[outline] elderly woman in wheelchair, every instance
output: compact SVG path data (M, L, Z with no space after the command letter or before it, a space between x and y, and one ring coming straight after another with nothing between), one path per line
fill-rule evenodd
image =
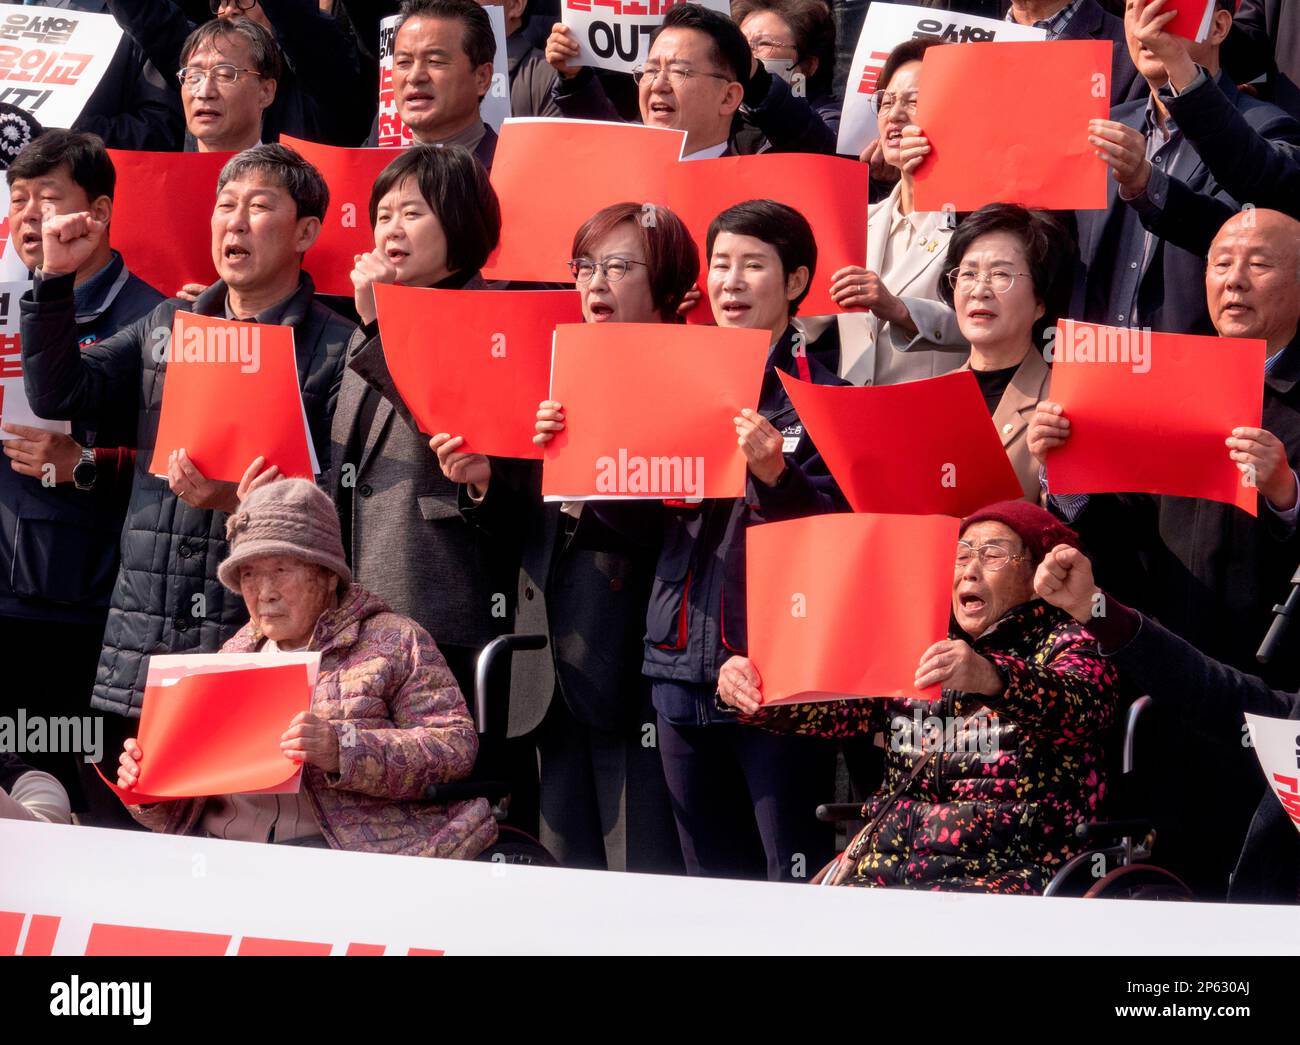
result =
M1077 545L1077 536L1043 509L1022 501L995 504L963 520L956 556L952 596L953 630L923 653L915 676L918 689L941 683L941 699L888 698L763 707L759 674L747 657L733 657L721 668L719 698L741 711L743 721L771 730L834 737L883 732L885 743L884 783L861 807L865 826L817 880L830 884L1007 893L1042 893L1057 871L1081 850L1074 828L1095 819L1107 789L1104 745L1120 704L1115 672L1083 625L1034 596L1034 570L1054 544Z

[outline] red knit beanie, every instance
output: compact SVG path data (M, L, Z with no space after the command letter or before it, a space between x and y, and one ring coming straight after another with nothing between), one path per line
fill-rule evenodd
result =
M1022 500L997 502L972 514L962 521L960 533L964 534L969 527L981 521L994 521L1002 523L1011 529L1022 539L1035 565L1041 562L1049 551L1059 543L1079 548L1079 538L1075 532L1042 507Z

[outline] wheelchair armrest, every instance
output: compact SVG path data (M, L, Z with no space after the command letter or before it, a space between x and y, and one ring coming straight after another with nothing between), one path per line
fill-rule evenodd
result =
M826 803L818 806L815 813L816 818L821 822L828 823L835 823L852 820L862 819L863 809L863 803Z
M488 680L491 667L497 656L504 652L520 650L539 650L547 647L548 641L547 635L535 634L507 634L498 637L489 642L479 654L475 667L475 715L477 732L481 735L487 734L488 710Z
M1152 830L1153 824L1147 819L1127 819L1126 820L1102 821L1078 824L1075 829L1076 839L1089 844L1095 844L1107 841L1115 842L1126 837L1141 839Z

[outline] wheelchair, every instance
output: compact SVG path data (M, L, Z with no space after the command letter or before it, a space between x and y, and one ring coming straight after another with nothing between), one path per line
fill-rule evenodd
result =
M539 840L527 832L501 822L508 813L510 802L510 786L503 771L500 749L505 737L506 708L493 705L489 683L493 666L502 654L516 651L544 649L548 643L547 636L538 634L506 634L491 640L479 654L475 664L474 697L471 712L480 741L479 757L470 776L463 780L429 786L424 795L425 800L443 803L457 802L482 797L490 802L494 818L498 821L499 839L475 859L484 862L556 867L558 862Z
M1120 756L1108 777L1112 791L1107 805L1122 818L1082 823L1076 826L1075 837L1086 847L1063 865L1044 891L1043 896L1187 901L1193 899L1193 891L1174 873L1151 862L1157 833L1152 820L1138 811L1149 806L1148 783L1137 770L1135 753L1153 698L1143 695L1134 700L1127 708L1119 740ZM860 819L863 807L853 803L828 803L817 807L817 819L831 824ZM829 884L844 857L842 852L818 877L819 884Z

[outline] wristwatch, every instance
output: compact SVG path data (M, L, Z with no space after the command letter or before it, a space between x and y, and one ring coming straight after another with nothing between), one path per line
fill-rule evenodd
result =
M82 491L88 491L93 488L97 477L97 468L94 449L89 447L83 447L79 461L73 469L72 475L75 488Z

